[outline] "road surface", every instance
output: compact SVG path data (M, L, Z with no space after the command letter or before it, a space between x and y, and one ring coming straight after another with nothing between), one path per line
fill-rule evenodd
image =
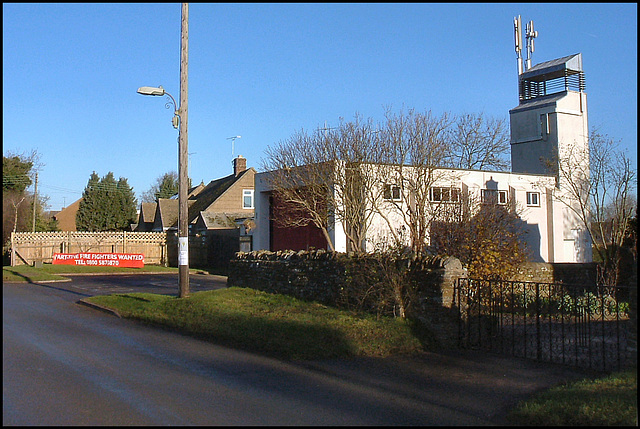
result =
M521 399L538 390L583 375L574 370L513 359L468 357L460 354L427 354L417 357L399 357L388 359L363 359L304 362L285 362L223 347L77 305L77 300L85 296L130 287L131 280L112 278L111 286L94 277L90 280L75 278L72 282L46 285L3 283L3 425L483 425L499 423L503 413Z

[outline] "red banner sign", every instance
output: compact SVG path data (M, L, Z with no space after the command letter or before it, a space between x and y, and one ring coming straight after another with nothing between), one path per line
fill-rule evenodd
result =
M140 268L144 267L144 254L112 253L77 253L73 254L59 253L54 253L53 258L53 264L87 266L106 266L127 267Z

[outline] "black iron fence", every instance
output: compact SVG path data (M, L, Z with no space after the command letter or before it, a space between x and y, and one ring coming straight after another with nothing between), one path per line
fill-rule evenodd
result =
M456 282L455 299L459 314L459 345L464 348L475 348L510 354L515 356L605 371L620 369L627 359L627 336L630 328L629 309L629 290L625 287L600 286L588 287L554 283L521 282L513 281L495 281L460 278Z

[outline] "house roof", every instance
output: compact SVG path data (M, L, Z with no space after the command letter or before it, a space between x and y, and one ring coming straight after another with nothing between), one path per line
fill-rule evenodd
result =
M189 201L193 201L193 204L190 203L189 208L189 223L194 222L202 211L204 211L230 188L235 183L247 174L255 173L255 171L252 167L235 176L234 174L212 181L195 196L189 197Z
M198 219L206 229L225 228L234 227L236 226L235 219L244 215L236 214L219 213L203 212L205 211L199 213Z
M200 184L196 186L191 188L188 192L188 198L190 198L198 195L205 187L204 182L201 182Z
M155 224L159 224L163 229L168 228L172 226L177 223L178 217L179 200L159 198L157 205L157 212L155 220Z
M160 198L158 201L156 211L156 217L154 220L154 226L160 225L163 230L172 227L177 227L179 206L179 200L173 199L166 199ZM191 212L191 206L194 204L195 200L188 200L189 212Z
M200 213L205 211L236 183L249 174L255 174L255 169L249 168L236 175L232 174L227 176L210 182L205 187L204 183L190 189L188 196L188 224L194 224L202 217ZM179 199L173 197L169 199L160 198L157 202L154 223L154 229L162 228L164 231L168 228L174 228L177 226L178 216ZM220 213L211 217L203 218L202 221L208 229L211 224L214 228L218 227L229 227L228 218L233 222L237 218L243 218L248 215L245 213ZM144 219L152 219L143 213Z
M154 223L156 213L157 203L149 202L143 202L141 205L140 222L150 223Z
M54 215L54 219L56 219L58 223L58 226L61 231L76 231L76 215L82 198L81 198L71 204Z

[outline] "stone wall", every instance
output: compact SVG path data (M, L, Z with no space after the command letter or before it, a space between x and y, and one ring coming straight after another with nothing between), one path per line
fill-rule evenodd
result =
M286 251L270 252L266 251L238 252L235 259L230 261L227 286L231 287L236 286L256 289L271 293L278 293L287 294L304 300L317 301L324 304L332 304L335 300L338 289L343 282L343 266L337 262L338 254L321 250L316 251Z
M354 296L362 298L363 294L357 289L385 283L385 267L374 256L364 255L351 255L318 250L316 251L280 251L276 252L260 251L245 253L239 252L230 263L227 285L252 288L272 293L283 293L302 299L339 307L349 307L355 300L349 301ZM415 292L410 309L413 318L426 324L443 346L453 346L457 338L457 310L453 308L455 280L466 275L459 260L455 258L440 258L436 257L422 260L406 259L398 260L398 269L407 276L401 280L406 281ZM373 308L376 301L375 297L368 303L364 301L363 308L373 312L382 310L378 307ZM388 314L396 310L392 305L383 310ZM389 289L376 292L389 293Z
M597 281L597 263L526 263L520 267L518 277L514 280L547 283L561 282L565 284L585 286L595 286Z
M367 255L356 256L319 250L315 251L280 251L276 252L258 251L236 254L236 258L230 262L227 285L258 289L266 292L287 294L302 299L344 308L349 288L357 294L357 286L381 284L386 281L380 274L381 266L374 263L375 258ZM405 264L404 279L416 292L410 317L425 324L436 337L442 347L449 348L456 346L458 335L458 311L454 294L456 280L467 275L458 259L434 257L419 261L406 259L400 265ZM590 286L596 284L596 264L562 264L530 263L522 266L517 280L544 283L562 282L566 284ZM637 275L633 279L632 317L636 317ZM637 353L636 334L634 330L629 353Z

